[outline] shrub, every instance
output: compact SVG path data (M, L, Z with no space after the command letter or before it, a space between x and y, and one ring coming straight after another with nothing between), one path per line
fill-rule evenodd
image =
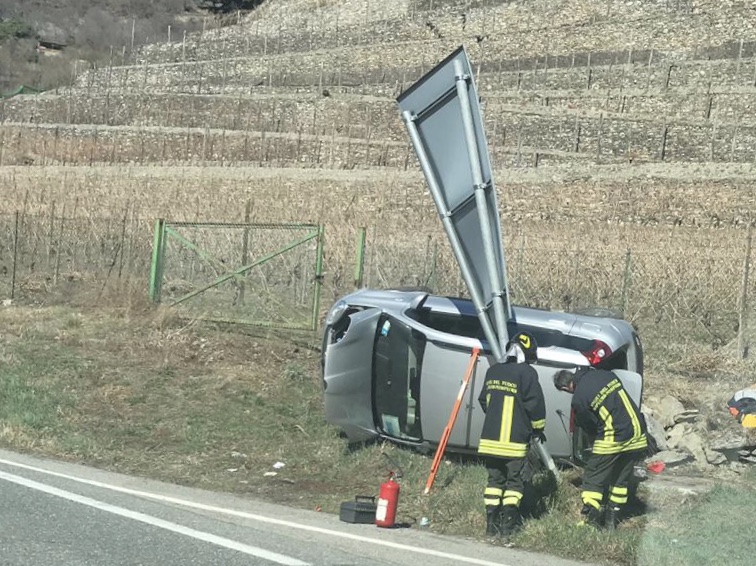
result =
M14 38L28 38L32 37L34 33L31 26L22 21L14 19L0 20L0 42L6 41L7 39Z

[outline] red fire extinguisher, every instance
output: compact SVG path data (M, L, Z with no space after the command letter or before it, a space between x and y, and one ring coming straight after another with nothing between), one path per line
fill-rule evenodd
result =
M376 520L375 522L378 527L389 528L394 527L400 490L400 486L394 479L394 473L390 472L389 479L380 486L379 496L376 509Z

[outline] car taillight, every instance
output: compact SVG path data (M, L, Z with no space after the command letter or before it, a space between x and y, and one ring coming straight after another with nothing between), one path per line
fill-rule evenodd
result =
M592 367L597 365L612 354L611 348L603 342L598 340L594 340L591 350L583 353Z

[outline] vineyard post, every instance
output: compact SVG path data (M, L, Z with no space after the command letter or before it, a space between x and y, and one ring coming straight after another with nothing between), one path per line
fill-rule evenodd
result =
M15 297L15 290L17 269L19 238L19 211L16 211L14 216L14 228L13 251L12 279L11 282L11 292L10 297L12 301Z
M629 247L626 252L621 297L621 312L624 316L627 310L627 299L631 276L631 265L632 261L631 250Z
M739 301L739 320L737 342L738 358L746 358L748 354L748 346L746 334L748 321L747 306L748 290L752 242L754 220L749 218L746 240L746 246L741 291Z

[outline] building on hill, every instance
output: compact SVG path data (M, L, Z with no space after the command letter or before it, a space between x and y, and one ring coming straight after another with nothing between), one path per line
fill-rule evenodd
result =
M43 25L38 29L37 34L38 41L37 46L37 52L41 54L50 55L54 55L58 54L65 49L68 44L68 34L61 28L52 23L48 23Z

